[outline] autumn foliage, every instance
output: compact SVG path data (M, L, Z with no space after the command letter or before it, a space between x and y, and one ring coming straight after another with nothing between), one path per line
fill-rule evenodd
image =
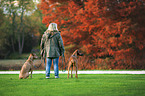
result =
M45 15L42 22L48 26L52 22L56 22L58 25L60 31L61 29L61 35L62 35L65 46L73 46L70 48L68 48L68 51L73 52L77 48L81 49L87 56L80 58L85 60L80 60L80 69L145 69L145 26L145 5L144 0L48 0L41 0L41 3L38 5L43 14Z

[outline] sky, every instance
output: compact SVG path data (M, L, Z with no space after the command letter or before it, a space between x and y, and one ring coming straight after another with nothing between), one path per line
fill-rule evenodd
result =
M26 12L25 11L25 15L30 15L37 9L37 5L34 9L34 10ZM39 0L34 0L32 1L36 3L34 4L37 4L41 1ZM16 6L18 5L17 0L15 1L13 1L15 7ZM3 7L4 13L5 14L7 14L7 11L5 7ZM19 11L21 10L16 10ZM0 1L1 3L1 0ZM19 13L18 12L18 14L19 14Z

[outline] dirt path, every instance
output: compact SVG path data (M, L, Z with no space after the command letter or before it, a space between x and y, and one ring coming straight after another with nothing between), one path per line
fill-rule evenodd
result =
M89 70L90 71L78 71L78 74L145 74L145 70L137 71L126 71L128 70L124 71L108 71L110 70L104 71L98 71L100 70L96 71L97 70L93 71ZM21 72L19 71L0 71L0 74L18 74ZM33 71L33 74L45 74L45 71ZM65 71L59 71L60 74L66 74L69 72ZM54 71L51 71L51 73L54 73Z

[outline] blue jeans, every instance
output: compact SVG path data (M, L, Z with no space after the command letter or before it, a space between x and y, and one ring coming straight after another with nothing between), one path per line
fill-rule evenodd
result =
M55 57L57 58L46 58L47 62L46 69L46 77L50 77L50 70L52 62L53 59L54 70L55 76L59 76L59 68L58 67L59 57Z

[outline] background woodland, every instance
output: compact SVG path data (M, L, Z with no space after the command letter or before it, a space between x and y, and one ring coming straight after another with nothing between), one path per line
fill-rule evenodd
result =
M145 0L42 0L37 4L32 0L4 0L6 1L1 1L0 16L3 19L0 19L0 35L1 33L0 40L0 55L1 59L7 58L11 54L17 53L20 54L31 52L32 49L39 50L39 46L41 37L44 32L47 28L50 23L54 22L58 24L58 28L61 32L66 52L65 53L66 59L68 59L72 52L76 49L80 49L85 55L79 58L79 69L93 69L91 70L98 69L145 69L145 8ZM18 4L14 3L17 1Z

